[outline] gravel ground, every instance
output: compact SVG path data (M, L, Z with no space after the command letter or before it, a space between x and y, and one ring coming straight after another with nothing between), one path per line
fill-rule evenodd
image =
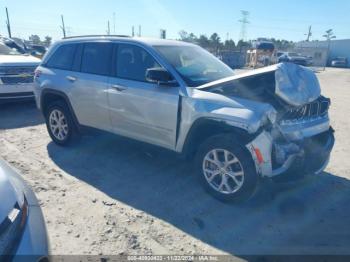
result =
M33 188L39 200L45 216L53 254L158 254L230 254L243 258L247 255L262 254L350 254L350 160L350 141L349 137L350 123L350 69L328 69L318 74L324 94L332 99L331 115L332 124L336 131L336 144L329 166L324 173L293 185L281 185L265 182L256 197L243 205L227 205L214 200L203 191L192 174L192 167L172 153L132 141L112 136L85 136L79 144L69 148L61 148L52 143L47 133L42 117L33 104L0 106L0 156L21 171L24 178Z

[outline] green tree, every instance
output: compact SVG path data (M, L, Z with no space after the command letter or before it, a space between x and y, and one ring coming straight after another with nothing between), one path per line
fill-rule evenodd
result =
M206 35L200 35L200 37L198 39L198 45L199 45L204 48L209 48L210 46L210 41Z
M217 33L213 33L210 37L210 44L211 48L212 48L216 51L214 52L218 52L220 48L222 45L221 40L218 34Z
M29 37L29 41L30 41L34 44L39 44L37 45L41 44L41 41L39 36L37 35L32 35L30 36Z
M197 41L197 37L192 33L189 34L189 33L183 30L182 29L179 33L180 39L182 41L194 43L198 42Z
M235 47L235 43L231 38L230 40L226 40L224 44L225 49L227 50L231 50L235 49L236 45Z
M52 41L52 37L48 36L45 37L45 42L44 40L43 44L48 47L49 46L51 45Z

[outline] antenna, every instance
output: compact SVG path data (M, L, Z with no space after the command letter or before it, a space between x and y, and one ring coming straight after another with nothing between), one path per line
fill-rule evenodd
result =
M241 11L242 18L239 20L237 21L241 23L241 27L240 38L243 42L244 41L246 40L247 23L248 24L251 22L248 19L250 13L248 11L242 10Z

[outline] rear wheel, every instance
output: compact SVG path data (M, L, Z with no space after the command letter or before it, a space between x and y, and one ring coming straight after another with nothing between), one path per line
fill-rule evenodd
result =
M77 136L76 128L73 121L72 117L68 109L66 104L62 101L58 101L50 105L46 111L46 123L49 134L53 141L57 144L63 146L70 144Z
M258 176L256 172L254 163L249 152L241 145L234 140L231 135L219 135L207 139L200 147L196 156L196 170L201 181L207 191L216 198L222 201L243 201L249 198L254 194L258 180Z

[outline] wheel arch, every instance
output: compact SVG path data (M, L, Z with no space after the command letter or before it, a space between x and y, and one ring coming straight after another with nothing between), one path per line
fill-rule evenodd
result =
M51 104L57 101L62 101L66 104L70 114L71 114L74 124L79 131L80 129L80 125L77 118L75 114L72 106L68 97L64 92L52 89L44 89L41 94L40 103L40 107L43 114L46 115L46 111Z
M195 121L192 125L186 137L182 152L182 155L186 157L186 158L190 158L194 156L200 144L204 142L208 138L216 135L223 134L231 134L239 139L240 143L245 144L249 143L250 141L254 139L259 132L254 134L250 134L245 130L239 127L234 126L230 125L223 120L219 120L207 118L200 118Z

